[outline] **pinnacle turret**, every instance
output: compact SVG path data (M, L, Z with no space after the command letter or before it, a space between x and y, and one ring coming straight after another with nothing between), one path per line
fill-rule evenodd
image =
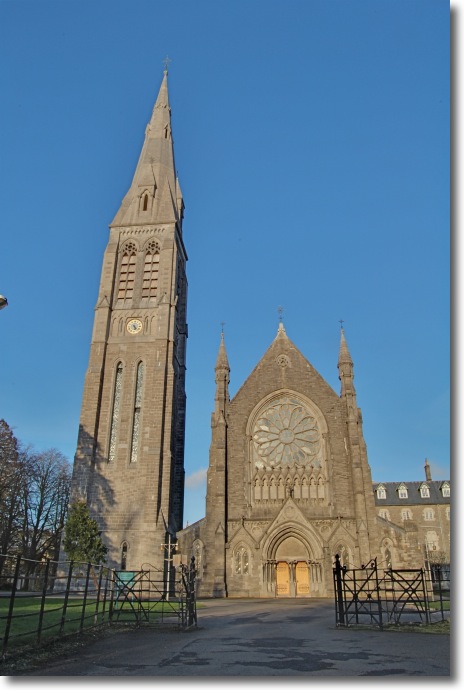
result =
M230 400L228 386L230 379L230 369L227 356L224 339L224 334L222 331L220 345L215 367L216 394L215 397L215 412L218 415L216 421L218 421L221 415L225 417L227 406Z
M354 370L353 363L346 341L343 327L342 326L341 333L339 355L338 362L339 378L341 382L341 396L345 398L348 394L351 396L355 396L354 380Z
M216 372L219 369L224 369L230 371L224 340L224 334L222 331L221 335L221 339L217 358L215 368Z
M338 363L339 367L342 364L349 364L354 365L346 342L343 326L341 329L341 335L339 355Z

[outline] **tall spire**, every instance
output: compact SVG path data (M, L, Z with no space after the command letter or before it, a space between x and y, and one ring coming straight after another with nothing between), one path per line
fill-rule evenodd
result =
M167 72L166 68L150 120L145 130L145 138L130 188L125 197L120 208L113 221L112 225L174 222L182 218L183 201L176 175L171 124L171 113L169 101Z

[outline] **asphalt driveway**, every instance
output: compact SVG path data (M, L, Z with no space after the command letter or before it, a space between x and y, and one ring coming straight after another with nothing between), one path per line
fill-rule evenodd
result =
M45 667L21 674L32 676L89 676L112 677L136 676L172 678L180 676L201 678L214 677L269 677L273 676L302 677L450 676L450 637L446 635L347 629L335 628L333 602L325 600L297 600L293 599L249 600L226 599L203 601L198 611L198 628L183 633L168 627L134 629L104 636L88 646L48 663Z

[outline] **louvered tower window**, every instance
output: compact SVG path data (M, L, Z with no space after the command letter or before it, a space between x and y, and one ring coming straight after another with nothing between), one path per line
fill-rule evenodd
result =
M137 249L134 243L128 243L124 249L121 261L120 274L118 292L118 299L122 300L131 299L133 295L135 277L136 263L136 253Z
M110 436L108 460L110 462L114 462L116 455L116 449L117 433L119 424L122 381L123 368L122 363L119 363L117 367L115 379L113 399L113 405L110 429Z
M137 368L136 386L132 433L130 461L133 463L137 461L139 443L140 421L141 408L144 371L144 363L140 362Z
M149 244L145 255L142 292L142 298L156 297L158 284L159 262L160 259L159 246L157 242L154 241Z

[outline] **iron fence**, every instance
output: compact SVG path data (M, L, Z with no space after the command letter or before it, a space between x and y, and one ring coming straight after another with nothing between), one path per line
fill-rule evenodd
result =
M49 559L43 562L30 561L19 556L2 556L0 583L0 624L1 654L3 659L6 651L23 644L36 644L69 634L82 633L85 628L120 622L139 625L145 623L172 622L180 628L196 625L195 576L194 559L188 566L184 565L174 568L168 580L165 572L153 568L141 571L116 571L101 565L73 562L58 563Z
M386 625L411 624L426 624L446 620L450 614L450 575L449 566L417 569L406 569L378 568L376 559L361 568L347 568L341 564L339 556L336 554L333 572L336 626L345 626L365 624L382 628Z

